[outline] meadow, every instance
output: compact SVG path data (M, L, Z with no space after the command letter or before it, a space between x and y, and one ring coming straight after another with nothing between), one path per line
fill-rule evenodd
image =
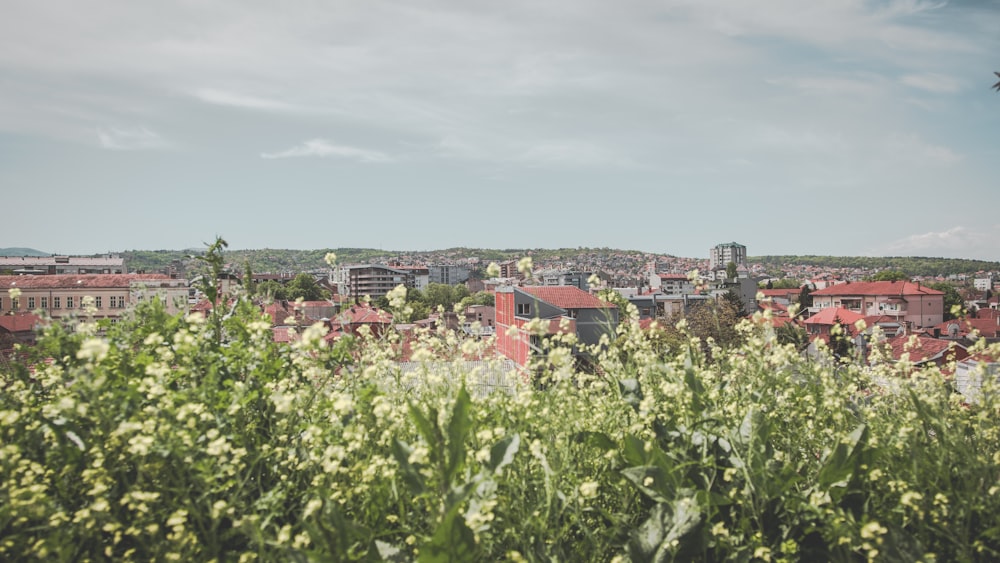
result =
M123 321L110 326L87 319L46 328L37 346L0 366L0 560L379 561L867 561L986 561L1000 558L1000 401L989 384L975 403L966 403L937 368L915 370L887 362L871 367L829 358L806 359L792 346L781 345L764 317L739 324L740 344L725 348L693 337L664 351L626 314L615 339L593 352L595 363L582 370L568 352L574 342L554 340L545 359L492 392L481 385L482 367L468 368L467 358L490 357L492 341L464 339L451 332L426 332L412 346L417 370L400 370L398 337L350 336L328 344L323 326L300 327L295 344L276 344L258 308L243 297L209 315L168 316L156 300L147 300Z

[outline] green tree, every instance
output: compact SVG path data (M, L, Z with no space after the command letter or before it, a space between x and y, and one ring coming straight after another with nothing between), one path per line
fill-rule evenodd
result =
M779 344L790 344L800 351L804 350L809 344L808 332L802 327L792 322L787 322L774 330Z
M253 279L253 274L249 259L245 260L244 263L243 285L247 295L253 297L255 294L256 285Z
M895 269L893 270L883 270L871 278L872 281L909 281L911 277L901 270Z
M294 300L301 298L306 301L315 301L329 298L329 293L320 286L312 275L305 273L300 273L290 282L286 288L287 299Z
M737 265L733 262L729 262L726 266L726 275L727 279L733 279L737 277Z
M804 310L813 306L813 299L811 295L812 289L807 285L803 285L800 291L799 298L798 302L800 306L800 310Z
M287 291L284 285L275 280L266 280L255 285L255 294L273 300L284 300L288 298Z
M748 314L745 308L742 298L735 289L730 289L723 295L722 299L729 304L729 305L735 313L737 317L743 317Z

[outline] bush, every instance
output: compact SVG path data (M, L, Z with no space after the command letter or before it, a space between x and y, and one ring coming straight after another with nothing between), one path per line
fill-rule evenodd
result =
M452 362L428 360L416 371L402 371L394 360L396 343L365 336L325 344L321 327L307 327L293 346L276 346L258 308L242 300L216 321L169 315L152 299L125 322L102 329L84 320L74 327L47 327L34 354L4 365L0 374L0 559L285 560L711 560L991 560L1000 556L998 482L1000 475L1000 403L990 391L974 406L959 402L936 370L925 370L891 388L876 382L898 377L888 368L876 373L839 363L805 361L792 346L780 345L765 323L741 326L741 345L721 353L692 340L666 355L655 350L634 322L622 322L622 333L591 374L575 371L551 357L544 386L527 385L522 377L488 394L461 358L484 350L453 335L429 334L416 344L415 357L455 358Z

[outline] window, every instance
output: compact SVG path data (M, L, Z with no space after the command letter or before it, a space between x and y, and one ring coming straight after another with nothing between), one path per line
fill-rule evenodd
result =
M67 296L66 301L66 307L71 310L74 306L74 298L71 296Z
M567 313L566 316L574 319L578 318L578 310L576 309L567 309Z
M30 310L34 310L35 308L36 301L35 297L29 297L28 300L28 309Z
M97 296L96 295L94 304L97 309L101 309L102 307L102 298L101 296Z
M47 309L48 307L48 297L44 296L40 298L40 308L43 309Z
M530 315L530 304L524 303L520 303L516 305L516 316L526 316Z
M55 296L57 297L53 297L53 302L52 306L55 310L61 308L61 297Z
M0 311L2 311L3 307L3 299L1 295L0 297Z
M17 311L19 308L19 298L12 298L11 301L11 306L12 310Z

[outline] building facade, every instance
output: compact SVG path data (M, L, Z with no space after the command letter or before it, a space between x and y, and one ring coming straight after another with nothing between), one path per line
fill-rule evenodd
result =
M339 294L348 296L355 299L367 296L374 298L384 297L393 289L401 284L409 288L416 288L416 277L412 271L395 268L386 265L370 264L346 265L334 270L334 275L332 281L336 285Z
M915 327L930 327L942 323L944 318L944 293L917 283L901 281L881 281L877 282L842 283L812 292L813 306L808 310L812 315L831 307L840 307L868 317L888 317Z
M619 320L617 308L612 304L603 301L573 286L534 286L520 287L504 286L497 289L495 296L497 352L524 367L532 357L543 356L547 353L542 341L549 336L565 333L574 333L581 344L594 345L600 343L602 335L613 338ZM535 319L541 320L542 333L530 331L525 327ZM579 349L573 349L574 355L583 355Z
M124 274L128 273L122 257L114 255L95 257L59 256L31 257L20 257L0 256L0 272L16 275L34 274L39 275L74 274Z
M104 318L117 319L130 307L146 299L159 299L164 302L168 313L173 314L187 310L188 300L188 289L186 280L172 278L162 274L54 274L38 275L0 276L0 314L13 314L29 311L42 311L54 319L83 314L87 297L93 298L94 318L100 319ZM9 292L10 288L20 290L20 295L14 299Z
M718 244L709 251L710 257L710 264L709 269L713 271L726 268L729 263L735 263L737 266L746 264L747 254L747 250L745 246L734 242Z

